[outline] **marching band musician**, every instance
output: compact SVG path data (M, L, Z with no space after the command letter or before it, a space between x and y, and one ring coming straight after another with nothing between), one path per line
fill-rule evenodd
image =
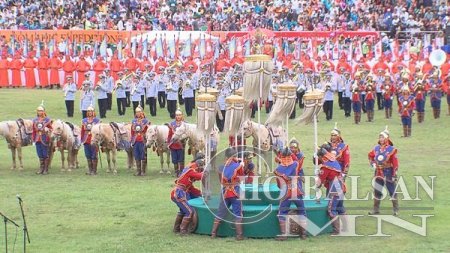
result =
M423 84L422 78L423 74L419 73L415 75L418 79L414 87L415 101L416 109L415 107L418 117L418 123L422 123L424 121L425 117L425 97L427 89L427 86Z
M99 77L100 79L95 88L95 89L97 92L97 96L98 104L99 108L100 118L106 118L106 114L108 103L108 99L107 95L108 87L106 87L105 76L104 74L100 74Z
M376 96L375 93L373 85L373 81L372 83L371 81L367 83L366 88L366 96L365 101L366 105L367 119L368 122L373 122L374 115L375 97Z
M342 100L344 111L345 117L350 117L351 115L351 109L352 85L353 81L351 78L350 71L349 69L345 69L341 78L341 85L343 88L342 96Z
M401 94L399 98L398 105L398 111L401 117L401 119L403 127L403 137L411 137L412 116L415 105L414 96L412 96L410 92L410 88L405 84L401 89Z
M159 66L159 72L157 77L156 78L157 82L158 80L158 88L157 86L158 92L158 101L160 108L165 108L166 104L167 97L166 92L166 85L168 81L169 77L166 75L164 66ZM156 64L155 67L156 69Z
M380 110L384 109L383 103L384 105L382 92L384 83L385 75L384 77L385 70L381 69L378 69L377 71L377 75L374 81L375 81L375 85L376 95L378 110Z
M36 174L44 175L48 174L48 170L50 159L49 160L50 144L50 134L52 130L52 120L47 116L44 105L42 104L37 107L37 116L33 120L33 125L32 138L33 142L36 147L36 151L40 161L40 170Z
M169 75L169 80L166 84L167 104L167 108L171 119L175 119L175 111L177 110L177 106L178 92L180 86L180 82L175 73L171 72Z
M140 72L137 72L131 79L131 90L130 92L133 109L133 111L136 111L136 108L140 105L141 101L141 97L144 92L144 82L143 84L140 80L141 75Z
M370 75L368 75L368 73L364 71L362 71L361 74L361 78L358 82L358 84L361 96L361 104L363 113L366 113L366 87L368 82L372 82L372 76Z
M217 105L219 109L216 113L216 124L219 129L220 132L223 132L224 128L225 120L226 109L226 105L225 98L231 94L229 86L225 86L223 83L223 80L218 80L217 85L217 89L219 90L219 94L217 98Z
M133 148L133 152L136 163L137 171L135 176L146 176L147 156L145 134L150 123L146 118L142 108L139 104L135 111L135 117L132 121L131 132L131 144Z
M116 95L116 99L118 110L119 117L125 115L126 109L126 94L127 86L128 82L124 80L123 72L119 70L118 75L118 79L116 82L115 89Z
M386 73L385 76L382 93L383 95L383 105L385 112L385 118L389 120L392 116L392 105L395 92L395 87L392 85L389 73Z
M131 105L131 99L130 94L132 85L131 84L131 77L133 74L134 73L130 72L129 68L125 67L124 70L124 77L122 80L122 84L123 84L125 88L126 100L126 107L130 107Z
M86 80L85 80L82 85L82 93L80 101L80 109L82 113L82 118L86 118L87 114L87 109L88 111L89 106L93 105L95 101L94 102L95 97L94 93L90 85L90 81Z
M151 71L147 71L144 75L146 86L145 85L146 91L147 101L145 102L149 105L150 115L152 116L156 116L157 107L156 106L156 102L158 94L158 82L155 78L155 73Z
M181 90L182 98L184 101L185 110L188 117L192 116L192 112L194 107L194 89L191 82L192 77L192 73L191 72L187 72L185 77L182 81L182 88Z
M93 105L88 105L86 112L86 116L82 118L81 133L81 142L83 143L85 155L87 161L89 172L86 173L86 175L96 175L97 173L98 154L98 150L97 145L91 143L92 133L91 135L91 130L93 126L100 123L100 120L96 117L95 110Z
M352 97L351 102L352 100L352 106L354 114L354 120L355 124L359 124L361 119L362 104L362 100L359 85L360 80L361 76L361 71L360 73L359 71L355 73L355 78L354 82L352 86Z
M324 112L326 115L326 120L328 121L332 119L333 115L333 108L334 92L336 91L337 87L336 83L332 79L332 72L328 71L325 75L325 79L322 83L325 92L324 97L324 102L323 106Z
M75 82L73 82L73 80L72 75L67 75L66 78L66 82L63 87L63 93L64 91L66 109L67 113L67 117L73 117L74 111L74 104L75 96L77 89Z
M141 92L141 97L140 104L143 110L145 109L145 105L146 99L145 95L146 89L146 81L145 79L142 71L138 70L136 73L138 74L138 79L142 89Z
M112 108L112 94L114 87L114 79L111 75L110 69L105 69L104 71L106 86L108 91L107 92L107 110L109 110L109 112Z
M431 105L433 109L433 113L434 119L436 119L440 117L441 104L442 92L442 82L439 78L439 74L435 73L431 76L431 78L429 82L430 90L429 88L430 95L430 99Z
M298 64L294 69L296 77L295 76L294 82L297 86L297 93L296 91L297 96L297 100L299 104L299 108L301 109L304 108L303 98L303 94L304 96L306 90L306 86L305 81L306 83L306 77L305 77L303 64L300 61Z
M84 75L85 81L89 83L89 85L90 89L94 89L94 84L91 80L90 78L90 74L91 73L88 72L84 73Z

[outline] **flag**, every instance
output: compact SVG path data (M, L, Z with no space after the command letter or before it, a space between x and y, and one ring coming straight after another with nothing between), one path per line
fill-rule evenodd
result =
M382 43L381 38L375 45L375 58L378 59L382 56Z
M229 47L229 58L230 60L234 57L236 49L236 38L234 37L229 41L228 45Z
M218 40L214 41L214 58L215 60L219 59L220 53L220 39L216 39Z
M38 40L36 40L36 47L35 45L36 49L36 57L38 58L42 57L41 56L40 41Z
M204 59L206 54L206 43L204 35L203 37L201 37L200 41L200 45L199 50L201 60L202 59Z
M106 36L104 36L102 43L101 43L99 51L101 56L105 58L107 57L107 47Z
M186 39L184 46L182 54L183 55L181 56L186 58L191 56L192 54L191 38L191 34L189 34L189 37L187 41Z
M404 48L403 52L404 58L405 61L409 61L410 59L410 42L408 41L406 41L405 45L404 43Z
M98 51L97 46L98 48L98 43L96 40L93 46L94 48L93 47L92 59L95 59L97 57Z
M122 52L122 40L120 40L117 46L118 58L120 60L122 60L123 57Z
M175 47L175 36L174 34L173 40L169 40L168 43L168 54L170 58L171 59L175 59L176 52Z
M70 52L69 47L70 43L69 43L68 39L66 39L64 45L65 43L65 52L64 50L65 55L70 55Z
M245 47L244 45L245 49L245 56L247 56L251 54L251 50L250 39L247 39L245 42Z
M52 41L51 39L48 45L49 55L50 58L53 56L54 50L55 45L53 44L55 43L53 38Z
M164 57L163 47L162 40L162 35L160 35L158 39L157 37L156 46L156 54L158 58L163 57Z
M26 57L28 56L28 42L27 38L24 39L23 48L23 56Z
M398 48L396 40L392 40L389 44L391 53L392 55L391 61L396 61L398 56Z
M147 38L148 36L146 35L143 41L142 46L142 51L141 58L146 57L148 57L148 38Z
M273 59L275 63L277 62L277 58L278 54L280 51L279 47L279 43L278 39L275 38L274 41L274 59Z
M73 55L75 58L78 54L78 50L76 40L74 39L72 43Z
M336 42L334 44L332 51L332 59L334 60L338 60L339 58L340 53L339 50L339 45L337 39Z
M350 42L350 43L347 56L347 62L352 62L353 60L353 42Z
M13 57L15 54L15 50L16 52L15 47L15 40L14 36L12 36L10 41L11 43L9 55L10 53Z
M132 56L136 56L136 51L137 43L136 38L133 38L131 44L131 53L134 55Z

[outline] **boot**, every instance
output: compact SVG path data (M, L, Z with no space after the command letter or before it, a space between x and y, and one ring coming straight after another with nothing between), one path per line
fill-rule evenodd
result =
M354 115L354 120L355 124L358 124L358 113L355 112Z
M91 160L92 166L92 174L90 175L97 175L97 170L98 160Z
M381 200L375 198L374 200L373 209L371 212L370 210L368 214L371 215L376 215L381 213L379 212L380 204Z
M178 177L180 172L179 169L178 164L176 163L174 163L174 176L177 177Z
M239 241L244 240L243 233L243 229L241 221L237 221L235 222L236 236L236 240Z
M142 166L141 169L141 176L146 176L146 172L147 162L146 160L142 160L141 165Z
M358 125L361 121L361 113L358 113L358 117L357 115L358 119Z
M389 118L392 118L392 108L389 108Z
M421 123L421 113L419 112L418 111L417 116L418 123Z
M214 238L212 239L216 238L217 234L217 230L218 230L220 224L220 220L216 219L215 218L213 225L211 234L211 238Z
M175 233L179 233L180 231L180 226L182 222L184 216L182 214L178 214L176 218L175 223L173 228L173 232Z
M403 125L403 136L401 137L408 137L408 127L405 125Z
M385 118L388 119L389 119L389 110L387 107L385 110Z
M49 174L48 173L49 166L50 160L49 158L45 158L44 163L44 169L42 174L45 175Z
M84 173L87 175L92 175L92 160L88 159L90 160L87 160L87 161L89 172Z
M137 176L141 176L142 175L141 173L142 165L142 161L140 160L136 160L136 173L133 175Z
M287 236L285 236L286 232L286 228L285 226L286 222L281 220L279 220L280 233L281 234L276 236L278 237L274 238L278 241L283 241L287 240Z
M407 130L408 137L411 137L411 127L409 126L408 125Z
M342 232L347 232L347 222L348 224L346 214L342 214L344 215L340 215L341 227Z
M305 220L301 220L300 223L300 237L303 241L304 240L307 238L307 229L306 231L307 225L307 221Z
M340 233L340 221L338 217L337 219L335 219L332 223L333 230L331 235L339 235Z
M398 199L392 199L393 209L393 214L394 216L398 216L399 212L399 210Z
M180 235L182 235L182 236L187 234L188 232L188 227L191 221L191 217L184 217L182 220L181 224L180 225Z
M36 174L43 174L44 170L44 162L45 164L44 159L39 159L40 161L40 167L39 171L36 172Z
M440 118L440 109L436 109L436 118Z
M424 122L425 116L425 112L422 112L421 115L422 115L421 118L422 122Z
M185 167L184 163L180 162L182 163L178 163L179 173L180 174L181 174Z

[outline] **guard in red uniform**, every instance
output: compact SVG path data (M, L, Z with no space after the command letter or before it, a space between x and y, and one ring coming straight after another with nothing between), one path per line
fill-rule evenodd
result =
M87 62L84 56L85 55L80 55L79 59L76 65L77 77L78 75L77 83L77 87L80 88L85 80L86 78L86 73L91 70L91 65Z
M42 52L41 57L38 59L37 64L38 72L39 76L39 80L40 88L47 88L49 84L48 70L50 66L50 60L48 57L46 51Z
M215 238L217 235L217 231L221 222L226 216L229 211L227 210L230 206L235 220L236 240L244 240L243 236L242 219L243 215L242 210L242 202L240 198L240 179L244 174L244 168L243 163L240 163L237 157L237 151L233 148L227 148L225 151L226 161L224 165L220 167L219 171L220 175L219 176L222 189L219 205L214 221L211 234L211 238Z
M386 126L386 129L379 134L378 144L369 152L368 156L369 162L374 171L375 182L374 186L374 203L373 210L368 213L374 215L379 214L380 203L382 196L382 190L385 185L393 203L393 212L396 217L398 214L399 208L397 196L395 192L397 179L397 173L399 164L397 156L397 149L393 145L392 141L390 140L389 133Z
M415 101L414 96L411 95L410 90L408 86L404 85L401 90L401 95L399 96L398 109L399 114L400 114L403 127L403 137L410 137L411 135L412 119L413 111L415 108Z
M35 88L36 86L35 69L37 65L37 63L34 59L32 54L31 51L28 55L27 59L25 59L23 66L25 70L26 87L29 88Z
M110 62L110 65L111 75L114 79L116 81L119 79L118 74L121 71L123 71L124 66L122 62L118 59L117 54L115 53L112 58Z
M53 89L53 87L58 87L59 89L60 85L59 71L62 67L62 63L58 56L59 55L55 52L50 60L50 89Z
M100 75L103 74L104 70L107 68L107 64L104 62L103 57L99 55L94 63L92 68L95 74L94 81L95 84L97 84L100 79L99 78Z
M91 130L93 126L100 123L100 120L96 116L95 111L93 106L88 106L86 116L82 121L81 132L81 141L84 146L85 155L87 160L89 171L85 175L97 175L98 153L98 149L97 145L91 143L92 133L91 135Z
M383 93L383 105L385 112L385 117L386 119L390 119L392 116L392 106L393 100L395 93L395 89L394 84L393 86L391 82L390 75L388 74L386 74L383 86L382 95Z
M252 184L253 182L253 178L255 175L254 171L255 169L255 165L252 161L251 159L255 156L254 155L252 152L245 152L243 156L244 167L245 183L246 184Z
M52 120L46 115L45 108L43 104L37 107L37 117L33 119L33 124L32 139L36 147L37 154L39 158L40 162L40 170L35 173L39 174L44 175L48 174L49 159L50 147L50 136L52 129Z
M131 72L135 72L138 69L139 65L139 61L135 58L134 57L132 53L129 53L127 58L124 63L125 68L128 68Z
M12 81L11 83L13 88L21 87L22 85L21 74L21 70L23 66L23 64L18 53L17 52L10 64L10 68L12 72Z
M183 169L181 173L175 182L175 186L171 193L171 198L174 203L179 207L179 211L176 218L173 230L174 233L179 233L182 235L186 235L188 232L188 227L193 217L195 210L189 205L188 200L195 198L201 197L201 191L192 184L196 181L200 181L203 176L203 170L205 165L204 156L202 153L197 153L195 158L187 167Z
M132 122L131 131L131 144L133 148L133 153L136 163L137 171L135 176L146 176L147 156L146 145L145 134L150 123L146 118L142 108L139 104L135 111L135 117Z
M366 95L365 100L367 116L368 122L373 122L374 114L375 98L376 96L374 87L372 84L372 82L370 82L366 87Z
M71 58L69 55L66 55L63 63L62 66L64 73L64 80L66 80L67 76L73 76L73 73L76 69L76 64Z
M0 55L0 88L9 88L9 79L8 70L10 67L10 63L7 59L6 55L5 54L1 54L3 55Z
M319 164L320 166L318 178L316 178L316 187L320 188L323 184L325 186L327 198L329 199L328 206L328 213L330 217L333 221L332 223L333 229L332 235L338 235L340 232L340 219L336 218L340 216L341 218L345 218L346 211L344 205L344 195L346 192L346 186L342 176L342 170L340 165L335 156L331 151L330 145L324 143L319 149L317 153L319 160Z

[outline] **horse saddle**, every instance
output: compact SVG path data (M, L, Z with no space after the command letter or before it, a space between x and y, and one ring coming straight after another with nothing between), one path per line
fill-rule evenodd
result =
M115 122L110 122L110 125L114 131L114 132L118 132L121 135L126 135L127 133L127 131L124 125L125 124L119 124Z
M267 126L267 130L268 129L271 136L277 138L275 137L279 137L281 136L281 132L280 128L275 128Z
M27 127L23 119L21 118L20 118L16 121L20 130L25 132L25 134L30 135L32 134L33 128L32 130L32 125L31 125Z

